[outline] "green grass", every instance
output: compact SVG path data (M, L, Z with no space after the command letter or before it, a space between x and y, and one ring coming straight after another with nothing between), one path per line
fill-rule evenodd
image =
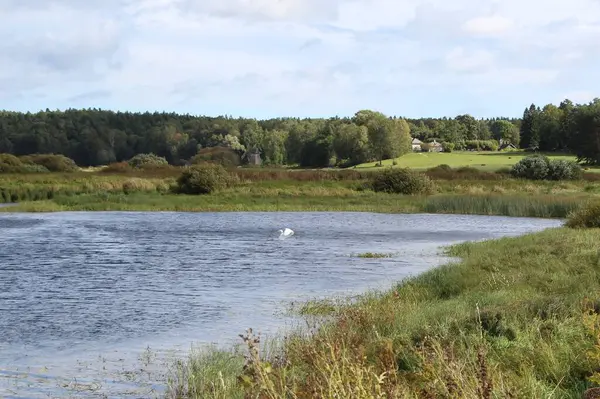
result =
M227 194L199 196L134 193L130 194L116 193L83 194L75 196L57 196L51 200L22 202L14 206L0 208L0 212L47 212L70 211L176 211L180 212L261 211L270 212L283 211L328 211L399 213L431 213L497 215L505 216L530 217L564 218L571 212L579 208L587 196L565 196L555 195L537 196L497 194L440 194L427 197L421 196L404 196L366 192L359 192L346 196L312 195L301 196L288 194L272 195L264 195L231 193ZM379 254L364 254L360 256L375 256Z
M395 159L398 167L407 167L419 170L425 170L442 164L446 164L454 168L469 166L485 171L494 171L504 168L509 168L523 158L531 154L521 151L517 152L463 152L441 153L416 152L407 154ZM551 154L547 154L550 159L564 159L576 161L576 157L571 155ZM375 162L370 162L361 165L357 165L357 169L379 169L379 167L374 167ZM383 161L383 166L391 166L394 160L390 159ZM589 171L600 172L600 169L596 168Z
M300 329L289 332L279 343L279 351L261 352L260 343L245 340L248 358L246 369L224 367L218 379L189 379L184 382L203 394L182 396L190 398L216 398L225 397L219 386L221 380L233 382L239 376L237 385L226 384L227 397L304 398L320 397L387 398L579 398L592 385L593 376L600 368L600 296L598 288L600 281L598 246L600 229L579 230L560 228L520 237L456 245L449 250L449 254L462 260L406 280L389 292L367 294L352 304L327 300L320 307L318 301L303 308L307 314L328 314L331 318L311 333Z
M0 212L106 211L355 211L397 213L427 212L432 213L457 213L513 216L564 217L581 203L600 197L600 181L587 180L558 182L519 180L496 174L484 172L433 175L435 186L434 194L410 196L375 192L369 189L367 177L356 172L290 171L267 171L246 170L237 172L240 180L235 186L209 195L178 195L168 192L176 179L172 177L155 177L151 175L113 175L86 173L27 175L0 175L0 202L19 202L16 206L1 208Z

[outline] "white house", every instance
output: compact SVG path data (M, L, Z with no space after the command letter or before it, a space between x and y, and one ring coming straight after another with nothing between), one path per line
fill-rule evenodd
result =
M412 141L412 150L415 151L421 151L422 149L421 144L424 144L419 139L415 138Z

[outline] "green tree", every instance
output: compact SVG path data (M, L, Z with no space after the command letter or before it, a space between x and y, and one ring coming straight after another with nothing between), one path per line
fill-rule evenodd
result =
M458 123L459 123L464 127L465 137L466 140L476 140L483 139L479 137L479 128L477 120L472 116L468 114L460 115L455 118Z
M330 124L329 124L322 127L316 135L303 146L300 163L301 166L306 167L328 167L333 154L333 141L332 128Z
M333 149L339 162L347 161L350 166L368 161L369 154L368 141L368 129L364 126L360 126L354 123L341 123L333 128Z
M286 157L285 141L287 140L288 132L281 130L273 130L264 135L261 143L261 147L263 152L263 157L266 164L279 165L284 164Z
M600 99L596 99L590 103L575 108L572 114L573 120L573 131L571 135L571 143L570 147L574 150L578 160L590 164L600 165Z
M539 148L540 141L540 137L541 117L540 119L541 110L532 103L531 106L524 111L520 132L520 142L522 148Z
M500 141L508 142L516 146L520 145L519 144L519 129L514 124L507 120L497 120L492 122L491 126L491 130L493 139Z
M458 149L462 149L466 140L467 136L466 127L458 121L453 119L448 119L450 120L441 121L437 124L436 137L442 141L455 143Z

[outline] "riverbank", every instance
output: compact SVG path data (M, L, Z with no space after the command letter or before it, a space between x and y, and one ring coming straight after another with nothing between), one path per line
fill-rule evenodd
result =
M248 361L238 351L195 354L172 376L170 396L188 398L298 397L417 398L429 397L482 398L498 397L535 398L541 397L578 398L591 386L595 372L597 383L600 351L600 298L597 294L600 277L599 229L579 230L559 228L520 237L457 245L448 249L448 255L460 258L456 263L435 269L401 283L390 292L366 295L353 305L343 305L343 300L312 303L303 308L307 317L314 313L330 317L319 329L292 332L263 352L263 342L256 342L252 335L242 337Z
M235 171L238 180L235 185L208 195L181 195L171 193L178 171L167 170L120 175L97 172L37 175L0 175L0 199L5 202L19 202L15 206L0 208L0 212L112 211L361 211L391 213L449 213L562 218L588 200L600 196L600 183L591 177L587 180L558 182L517 180L501 174L467 170L446 172L442 170L428 172L437 187L434 194L409 196L374 192L366 187L370 173L353 172L242 170Z

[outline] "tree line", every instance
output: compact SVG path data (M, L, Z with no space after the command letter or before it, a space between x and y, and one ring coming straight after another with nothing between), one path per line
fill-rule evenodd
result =
M89 109L57 111L47 110L35 113L0 111L0 152L19 156L33 154L61 154L73 159L79 166L98 166L127 160L138 154L152 153L166 158L169 163L176 165L184 164L201 150L210 147L228 147L241 155L249 151L259 151L264 162L271 165L294 164L305 166L346 166L396 157L411 151L411 139L417 138L426 143L435 140L443 144L446 151L472 149L495 149L500 141L531 150L571 152L587 163L600 163L600 99L586 104L574 104L567 99L558 106L549 104L541 108L533 104L525 110L522 118L503 118L477 119L470 115L459 115L454 118L428 118L414 119L387 116L373 110L360 110L351 117L313 118L276 118L261 120L223 116L213 117L171 113L134 113Z

